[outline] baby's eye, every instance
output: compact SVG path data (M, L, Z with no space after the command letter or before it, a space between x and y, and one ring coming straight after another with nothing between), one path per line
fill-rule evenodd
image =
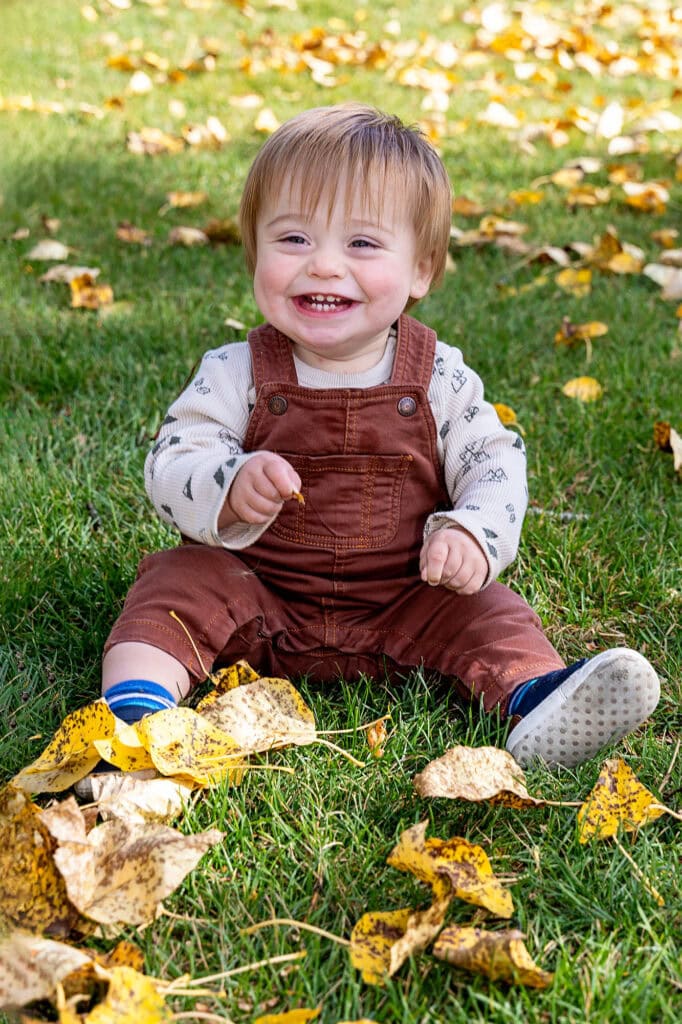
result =
M295 244L297 245L305 243L305 239L303 236L296 234L288 234L290 235L283 236L280 240L284 242Z
M362 238L356 239L351 242L351 247L360 248L367 248L374 249L378 248L377 244L367 239Z

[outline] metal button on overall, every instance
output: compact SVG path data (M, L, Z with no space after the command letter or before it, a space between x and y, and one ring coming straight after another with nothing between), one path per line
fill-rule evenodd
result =
M414 398L410 396L405 396L400 398L397 404L397 408L400 415L404 417L409 417L414 415L417 410L417 404Z
M273 415L280 416L284 414L288 407L288 402L286 398L280 395L274 395L268 399L268 409Z

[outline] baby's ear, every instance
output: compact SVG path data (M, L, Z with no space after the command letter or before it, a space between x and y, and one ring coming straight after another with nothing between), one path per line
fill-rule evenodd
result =
M410 291L410 295L414 300L418 300L422 298L428 293L433 277L433 271L434 263L433 254L429 254L428 256L418 259L415 263Z

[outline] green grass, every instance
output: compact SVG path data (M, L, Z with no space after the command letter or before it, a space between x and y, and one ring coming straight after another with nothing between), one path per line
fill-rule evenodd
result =
M0 95L63 102L66 113L0 112L0 444L3 486L0 496L0 763L6 780L39 753L65 714L97 696L100 651L143 553L174 543L173 534L151 516L141 482L143 460L162 415L204 349L244 336L223 323L228 316L253 325L259 319L238 248L182 249L166 245L169 228L234 215L245 171L263 138L252 128L255 113L230 105L229 97L258 91L280 120L307 106L367 97L411 121L421 118L422 91L394 82L385 68L340 67L334 88L317 87L308 74L267 69L249 76L239 64L246 54L265 58L273 47L253 45L269 25L281 41L340 16L353 28L355 5L300 2L295 12L254 2L252 18L217 0L193 11L178 0L117 10L101 0L95 24L83 19L78 2L52 0L48 8L37 0L4 0L0 46ZM523 812L416 798L411 778L453 743L504 743L504 727L459 704L446 684L414 674L400 688L381 680L329 687L300 682L321 729L348 728L391 711L392 735L384 758L359 769L315 746L272 756L295 769L295 776L256 774L234 789L219 789L200 799L181 827L193 831L216 825L227 834L166 904L171 912L135 938L145 949L147 972L164 977L211 974L305 947L306 960L234 977L209 1010L245 1022L264 1012L322 1004L322 1024L367 1017L383 1022L674 1022L682 1002L679 824L664 817L623 843L666 901L659 908L620 852L609 843L580 846L572 810L550 808ZM682 724L680 487L669 456L654 449L651 426L659 418L681 428L682 350L674 308L645 277L596 276L590 297L575 300L553 284L507 298L498 286L530 282L539 271L494 248L458 252L456 272L417 311L444 339L459 346L486 381L488 398L512 405L526 433L532 505L518 561L504 577L537 608L555 645L567 659L622 642L645 652L662 677L663 697L652 722L617 747L641 780L672 807L680 807L682 757L670 768ZM515 920L537 962L557 976L547 991L511 988L451 969L426 952L380 990L363 984L341 945L289 926L244 936L239 928L275 916L296 919L346 937L364 910L426 905L425 889L384 863L401 830L428 816L431 836L465 836L485 847L500 874L514 876ZM470 126L439 141L456 190L529 225L526 237L538 244L590 241L610 224L654 259L651 230L679 223L682 183L674 180L681 133L651 135L649 153L635 156L647 178L668 179L673 197L665 215L638 214L614 194L611 204L571 213L554 185L540 205L510 208L506 196L585 152L606 157L606 142L569 130L569 146L555 151L541 139L530 154L510 145L504 132L475 124L491 95L471 86L493 68L502 92L516 83L510 61L488 56L484 65L459 66L447 120ZM682 116L673 83L646 73L619 80L557 70L569 94L538 86L507 104L530 120L621 97L664 102ZM57 237L75 249L72 261L98 267L122 306L109 316L69 308L67 287L37 282L46 267L25 257L43 234L42 215L61 219ZM133 39L176 64L208 34L223 42L216 70L135 98L124 94L129 76L105 66L107 55L125 52ZM169 100L183 100L188 122L219 116L232 138L225 147L144 159L125 151L126 133L148 124L178 133ZM438 22L442 4L379 1L361 25L371 40L382 40L387 18L399 16L404 41L425 32L470 48L474 28L459 19L467 4L453 3L454 20ZM600 758L572 772L530 771L530 790L552 798L581 799L596 781ZM563 316L608 323L588 365L584 347L557 351L552 340ZM588 373L606 386L601 402L584 406L560 394L566 379ZM158 214L172 188L209 192L203 208ZM114 238L123 219L148 229L154 238L150 248L128 247ZM594 24L594 33L636 53L636 36ZM126 96L124 105L97 118L79 112L79 103L103 107L110 96ZM366 757L361 734L344 738L357 757ZM576 5L562 3L551 8L569 23ZM471 909L457 905L451 920L469 922ZM12 233L25 226L31 237L12 241Z

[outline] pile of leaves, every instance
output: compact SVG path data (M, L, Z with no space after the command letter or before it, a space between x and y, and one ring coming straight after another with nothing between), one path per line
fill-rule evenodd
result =
M321 743L339 750L318 732L312 712L289 680L260 677L243 661L213 677L214 687L198 705L161 711L130 727L115 718L102 699L68 715L44 752L0 791L0 895L4 933L0 942L0 1007L16 1010L49 1001L64 1024L164 1024L172 1018L167 999L207 993L206 984L220 977L166 981L144 975L141 953L131 942L120 941L106 955L63 940L117 937L125 926L148 927L163 913L163 902L224 834L217 829L186 835L171 825L209 785L239 783L246 772L289 769L259 759L271 750ZM381 985L409 959L433 944L433 956L462 969L484 974L493 980L539 988L551 985L553 975L535 964L519 930L445 923L453 900L465 901L493 919L509 919L515 911L512 894L495 874L486 850L464 838L426 838L427 822L423 821L403 831L387 860L388 866L410 874L430 888L431 902L428 907L369 911L358 920L349 939L327 935L348 947L350 960L367 984ZM482 801L521 809L554 803L528 794L523 773L509 753L495 748L457 746L429 764L413 781L419 797ZM658 802L620 758L606 761L594 789L578 807L579 842L610 838L617 844L650 895L662 906L663 899L618 840L621 831L635 831L666 813L682 821L682 816ZM95 801L82 808L71 795L41 807L30 796L63 792L88 774L102 756L118 767L121 773L93 779ZM370 751L379 758L387 740L384 719L366 726ZM263 1017L259 1021L311 1020L320 1010L316 1008ZM246 930L293 923L305 931L306 923L271 919ZM40 1018L20 1013L26 1024Z

